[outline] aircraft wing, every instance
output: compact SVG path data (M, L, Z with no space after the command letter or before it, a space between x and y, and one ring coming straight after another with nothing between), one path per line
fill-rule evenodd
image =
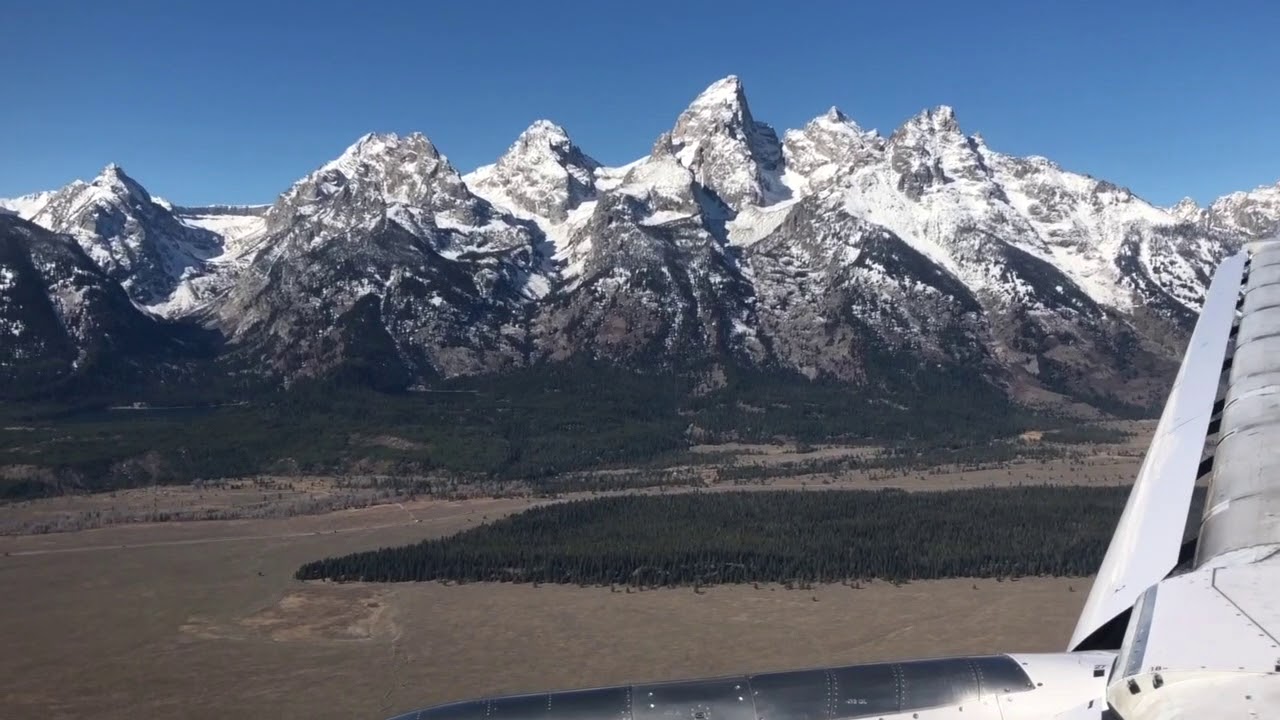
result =
M1203 471L1202 462L1236 314L1239 295L1247 258L1243 252L1224 261L1216 272L1164 409L1125 508L1067 649L1117 647L1131 608L1146 589L1164 578L1178 563L1194 486Z
M1207 499L1189 568L1143 588L1129 619L1115 668L1108 681L1107 701L1123 720L1207 717L1280 718L1280 241L1249 246L1239 283L1233 261L1230 275L1237 308L1220 385L1219 416L1210 424L1205 465L1212 472ZM1145 571L1131 567L1122 583L1145 584L1157 567Z

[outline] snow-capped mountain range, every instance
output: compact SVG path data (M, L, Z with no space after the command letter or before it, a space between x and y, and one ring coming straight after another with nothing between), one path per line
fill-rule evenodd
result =
M379 385L397 386L586 356L639 367L680 370L742 364L864 384L958 370L1021 395L1049 390L1086 399L1105 396L1145 404L1164 386L1216 263L1244 243L1280 230L1280 185L1228 195L1203 208L1188 199L1172 208L1157 208L1122 187L1063 169L1045 158L1004 155L963 130L949 106L925 110L886 137L862 128L837 108L783 135L753 116L740 81L732 76L712 84L687 107L644 157L622 167L603 167L550 120L535 121L496 162L462 176L425 135L369 134L289 188L271 206L182 208L154 196L113 164L91 181L0 202L6 253L0 259L0 332L21 340L0 362L9 366L40 358L49 307L78 302L38 248L74 240L76 272L116 285L132 302L114 309L134 322L193 321L223 334L228 354L281 381L355 367ZM68 326L66 341L85 353L92 334Z

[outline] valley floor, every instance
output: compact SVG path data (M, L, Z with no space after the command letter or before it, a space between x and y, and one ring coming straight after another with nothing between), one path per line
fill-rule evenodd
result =
M907 584L872 583L859 590L835 584L802 591L762 585L626 593L570 586L405 584L388 586L300 583L291 578L300 563L332 553L397 544L454 531L530 504L524 499L429 502L287 519L141 525L50 535L0 538L0 577L9 591L0 596L0 631L7 640L0 656L0 692L9 718L256 717L291 718L377 718L423 705L483 694L940 654L1059 648L1067 637L1090 584L1085 579L951 580Z
M1089 579L947 580L790 590L768 585L624 592L595 587L424 583L392 585L305 583L292 579L299 564L325 556L400 544L451 533L549 499L511 497L393 502L362 508L276 518L125 524L89 530L0 537L0 637L0 691L6 718L261 717L284 718L376 718L435 703L480 695L923 656L1001 651L1057 651L1065 644L1089 587ZM1094 448L1089 457L1022 463L984 470L945 468L888 476L785 476L750 486L899 487L918 489L1025 483L1123 484L1132 481L1146 438L1140 433L1119 448ZM11 533L25 521L88 511L178 509L198 504L222 509L261 502L262 489L159 488L106 495L46 500L0 507L0 520ZM742 458L786 462L785 449L738 448ZM325 483L315 478L295 493L321 494Z
M1026 454L978 462L924 466L861 468L841 467L843 460L873 458L880 448L861 446L797 447L794 443L694 445L683 464L655 469L629 468L568 474L540 487L511 481L478 486L454 486L453 496L476 498L523 497L582 497L624 492L726 491L797 488L820 489L864 489L893 488L924 491L1045 484L1096 486L1127 484L1134 480L1154 428L1154 421L1116 421L1100 428L1120 433L1112 444L1053 443L1032 432L1021 442ZM403 508L418 501L405 484L389 488L375 477L264 476L192 485L166 485L94 494L65 496L0 504L0 536L57 533L127 525L190 521L279 519L357 509L373 511L382 506ZM615 484L630 489L587 492L575 489Z

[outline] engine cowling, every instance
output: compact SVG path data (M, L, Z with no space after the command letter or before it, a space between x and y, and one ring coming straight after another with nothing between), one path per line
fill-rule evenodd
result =
M398 716L395 720L835 720L963 717L972 720L1048 719L1078 707L1082 698L1097 698L1099 716L1113 653L1093 652L1038 655L989 655L864 664L737 676L476 699L432 707Z

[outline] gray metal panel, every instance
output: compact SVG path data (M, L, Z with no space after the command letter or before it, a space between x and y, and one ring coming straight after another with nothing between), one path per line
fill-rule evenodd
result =
M1205 520L1202 535L1207 539L1206 552L1213 553L1204 556L1201 563L1231 551L1280 541L1280 506L1273 492L1266 495L1233 498L1226 509ZM1271 463L1272 470L1277 467L1278 463Z
M1225 402L1235 402L1241 398L1260 391L1266 391L1280 383L1280 367L1276 370L1240 377L1231 382L1230 387L1234 392L1226 397ZM1259 345L1260 341L1256 341L1249 346ZM1223 428L1224 433L1227 428Z
M1233 358L1229 379L1228 398L1233 386L1241 380L1256 375L1274 374L1280 370L1280 364L1274 354L1280 347L1280 315L1273 314L1267 309L1258 314L1246 315L1241 318L1239 334L1249 338L1249 342L1238 342Z
M479 699L442 705L424 710L414 717L418 720L484 720L487 709L487 700Z
M547 698L551 716L558 720L631 720L631 688L627 686L615 687L551 693Z
M895 713L900 710L902 701L901 682L901 672L896 664L883 663L833 668L829 672L832 683L832 717L836 719Z
M1035 689L1023 668L1012 657L1001 655L868 664L733 677L481 699L443 705L398 716L396 720L692 720L841 720L885 715L964 703L985 695L1031 691Z
M1226 472L1223 467L1244 461L1255 462L1267 460L1265 458L1251 458L1249 448L1266 450L1268 435L1259 436L1251 431L1260 428L1272 429L1280 415L1280 385L1276 384L1276 377L1272 373L1270 384L1251 389L1246 392L1230 392L1224 406L1221 428L1215 458L1215 466L1218 472ZM1224 483L1216 489L1222 491L1227 489ZM1275 444L1276 437L1271 436L1271 445ZM1211 496L1209 502L1214 503L1215 499Z
M996 655L966 658L978 675L981 693L984 696L995 694L1007 694L1032 690L1035 686L1018 662L1006 655Z
M1245 288L1246 302L1239 322L1238 343L1230 372L1217 446L1214 453L1213 474L1203 517L1195 561L1197 567L1225 553L1254 546L1280 542L1280 311L1266 308L1262 301L1280 281L1280 248L1266 244L1255 250ZM1260 298L1250 305L1250 297Z
M1260 287L1280 283L1280 265L1272 264L1259 266L1255 265L1250 267L1249 282L1252 287Z
M1236 341L1237 348L1250 343L1280 334L1280 302L1276 306L1266 307L1245 312L1240 321ZM1267 287L1278 291L1276 296L1280 297L1280 285ZM1249 293L1251 297L1257 293Z
M1280 246L1273 243L1261 243L1252 248L1251 261L1251 267L1262 267L1272 265L1280 265Z
M979 699L981 692L976 669L963 658L952 658L901 663L902 681L903 710L912 710L951 705L959 705Z
M1225 260L1215 274L1199 318L1156 431L1069 644L1070 649L1078 648L1095 632L1132 607L1141 592L1165 577L1177 564L1193 490L1204 447L1241 288L1246 257L1242 252Z
M1159 585L1154 585L1143 593L1128 626L1117 663L1122 675L1134 675L1142 666L1150 636Z
M1256 312L1266 308L1272 308L1280 306L1280 284L1271 284L1258 286L1246 293L1242 311L1246 313Z
M761 720L827 720L830 716L830 684L827 670L800 670L796 671L750 676L749 682L752 689L757 717Z
M634 686L632 690L632 715L635 720L756 720L750 688L746 677L724 679L702 680Z
M496 698L489 701L487 712L487 717L491 720L546 720L550 714L549 694L543 693L534 695L512 696Z

